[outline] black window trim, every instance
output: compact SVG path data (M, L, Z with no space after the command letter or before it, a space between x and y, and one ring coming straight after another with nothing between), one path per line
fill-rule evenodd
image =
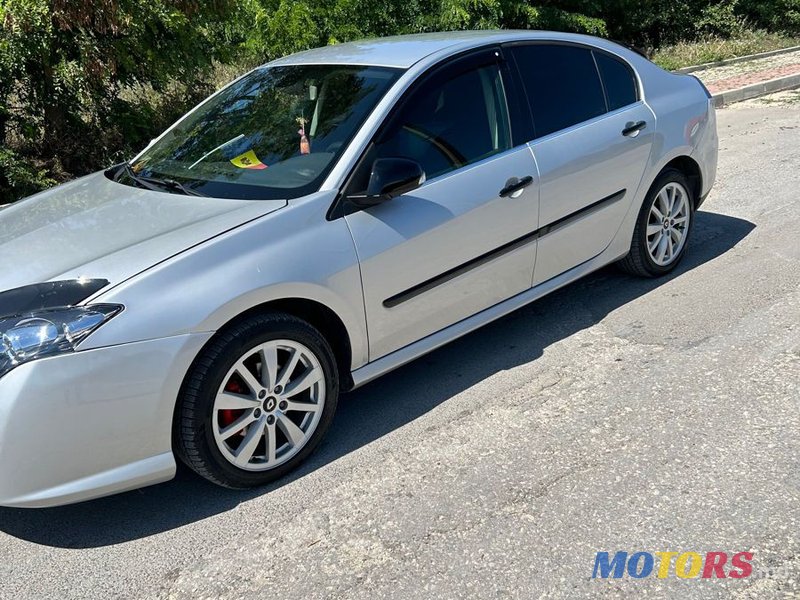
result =
M392 123L417 90L443 71L448 71L449 76L454 77L467 71L493 64L498 66L501 74L507 110L508 126L511 138L509 148L500 153L487 157L483 160L494 159L527 143L527 137L532 131L532 124L529 111L522 102L524 91L517 88L520 82L513 68L503 52L503 44L494 43L489 45L469 49L454 55L447 57L431 66L414 80L390 109L381 124L350 169L326 215L326 220L331 221L362 210L347 200L345 193L365 158L386 130L390 130ZM477 163L470 163L441 176L448 176Z
M610 106L608 93L605 81L604 79L597 60L595 52L591 49L590 53L595 70L599 79L603 96L605 107L605 111L604 115L607 115L610 111Z
M515 47L536 45L565 46L577 47L590 51L601 86L605 104L606 112L591 119L572 124L568 127L547 134L548 136L559 133L631 106L642 100L641 85L636 71L629 62L622 57L602 48L588 44L573 41L536 39L537 40L516 40L503 43L501 47L511 50ZM624 65L628 70L634 82L636 98L634 102L614 110L610 110L606 85L595 56L596 53L604 54ZM525 99L532 128L531 135L526 144L547 136L540 136L536 134L536 127L530 100L524 82L519 64L513 51L507 53L506 60L512 69L515 80L515 87L521 90L521 98Z
M631 106L641 101L640 83L635 69L624 59L612 53L599 48L592 48L592 54L596 69L600 78L601 83L606 101L607 114L621 110ZM597 54L602 54L619 63L628 70L629 74L633 80L635 97L634 101L612 110L610 106L606 83L605 79L597 59Z

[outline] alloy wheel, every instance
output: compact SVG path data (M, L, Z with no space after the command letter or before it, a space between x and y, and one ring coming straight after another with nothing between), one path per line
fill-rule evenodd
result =
M649 256L658 266L668 266L679 256L687 240L691 216L689 196L684 186L676 182L670 182L665 185L655 197L648 216L646 235L646 243Z
M319 360L309 348L296 341L281 339L267 342L252 349L242 356L227 373L216 395L212 412L212 428L217 447L226 460L238 468L249 471L264 471L272 469L288 461L304 447L315 431L323 413L326 390L324 373Z

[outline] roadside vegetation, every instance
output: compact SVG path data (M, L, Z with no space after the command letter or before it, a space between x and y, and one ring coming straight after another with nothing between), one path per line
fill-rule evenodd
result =
M128 158L198 101L224 83L253 66L301 49L366 37L443 30L512 28L574 31L607 37L641 48L667 69L800 44L800 0L556 0L539 4L518 0L213 0L0 0L0 204L10 202L55 184Z
M800 36L796 36L767 32L762 30L756 31L748 30L732 38L726 38L711 36L694 41L686 41L664 47L657 50L652 54L651 59L665 69L673 70L685 67L721 61L732 58L793 47L800 46Z

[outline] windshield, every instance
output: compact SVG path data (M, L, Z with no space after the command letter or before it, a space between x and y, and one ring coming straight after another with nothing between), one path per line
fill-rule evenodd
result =
M133 185L146 179L168 181L174 191L181 192L175 181L185 187L183 192L192 191L209 196L246 199L285 199L298 197L316 191L357 130L400 73L395 68L331 65L303 65L260 68L232 84L185 118L157 142L138 157L129 176L120 180Z

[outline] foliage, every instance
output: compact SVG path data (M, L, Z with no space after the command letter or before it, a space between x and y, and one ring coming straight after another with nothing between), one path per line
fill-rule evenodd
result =
M149 139L153 132L143 119L156 105L144 106L134 98L126 99L122 91L146 86L167 98L174 82L184 82L186 100L196 98L195 90L209 77L215 60L231 61L231 48L237 32L238 3L232 0L197 1L193 0L117 0L106 2L87 0L0 0L0 139L6 149L1 178L9 181L27 172L34 173L33 159L59 165L69 174L79 174L109 163ZM175 117L186 107L180 97ZM45 181L32 176L31 185Z
M654 53L652 60L664 68L671 70L689 66L719 61L740 56L775 50L787 47L800 45L800 37L792 38L762 31L747 31L739 36L729 39L716 36L709 36L693 42L681 42L677 44L663 47Z
M800 35L800 0L740 0L736 10L752 23L771 31L778 31L794 35Z
M56 181L48 174L48 169L35 166L29 162L22 160L11 150L0 147L0 205L7 203L34 193L40 190L54 185Z
M663 66L714 59L786 43L779 35L800 36L800 0L382 0L107 0L0 0L0 202L27 194L57 181L94 170L131 155L223 81L257 64L298 50L361 38L432 31L489 28L553 29L601 35L653 50Z
M737 6L738 0L725 0L725 1L709 5L704 7L696 24L696 29L700 32L707 35L728 39L743 36L747 31L746 19L742 15L737 13Z
M255 10L256 27L247 45L249 50L262 61L307 48L364 38L398 34L453 30L507 28L568 30L600 35L607 34L603 19L551 6L536 7L518 0L414 0L379 2L372 0L262 0Z

